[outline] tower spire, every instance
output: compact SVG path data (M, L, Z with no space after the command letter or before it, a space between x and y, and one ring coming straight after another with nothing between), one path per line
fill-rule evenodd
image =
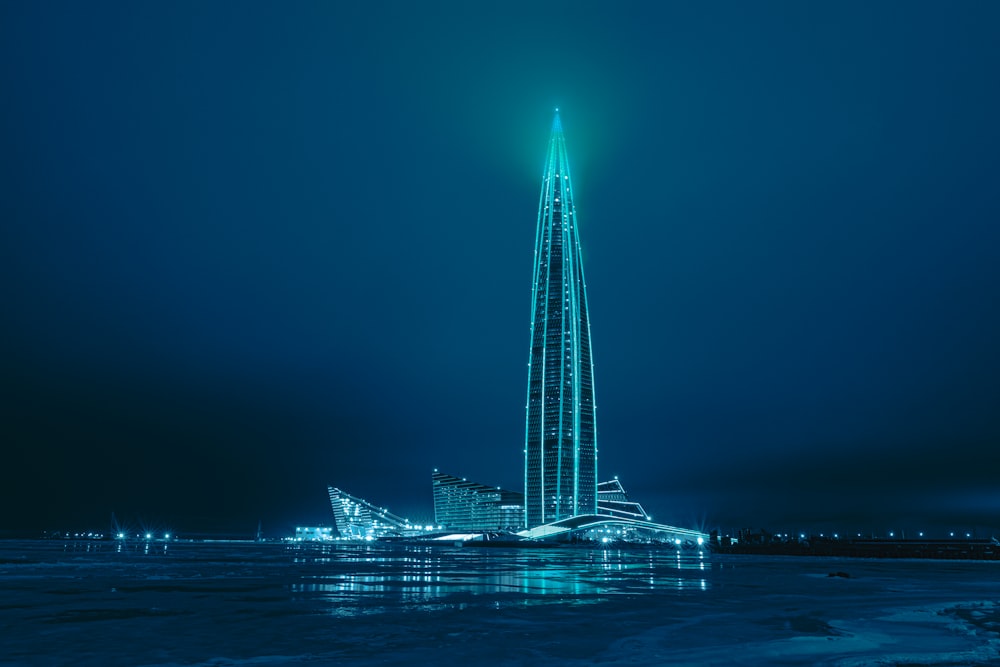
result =
M588 310L572 184L561 120L556 108L542 183L536 236L528 391L526 410L525 481L526 524L528 528L576 515L597 513L595 407Z

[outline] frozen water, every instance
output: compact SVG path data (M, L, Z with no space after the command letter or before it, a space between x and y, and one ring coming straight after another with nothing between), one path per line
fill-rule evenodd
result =
M635 548L476 549L434 546L175 543L134 544L0 541L0 665L80 664L85 665L409 665L435 663L490 665L1000 665L1000 562L864 560L818 558L699 555Z

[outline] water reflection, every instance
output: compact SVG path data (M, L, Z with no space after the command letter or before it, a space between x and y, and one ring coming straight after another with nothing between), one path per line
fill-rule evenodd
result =
M63 543L62 547L63 553L85 555L94 555L106 553L116 553L120 554L139 553L146 555L166 555L169 545L165 542L153 541L128 541L124 540L106 541L86 541L78 540Z
M448 604L463 605L488 595L483 604L591 603L621 595L694 594L710 590L713 564L705 555L612 549L592 550L578 548L540 549L458 549L422 547L348 546L338 545L299 549L292 560L305 567L291 588L291 593L331 603L331 611L342 613L351 606Z

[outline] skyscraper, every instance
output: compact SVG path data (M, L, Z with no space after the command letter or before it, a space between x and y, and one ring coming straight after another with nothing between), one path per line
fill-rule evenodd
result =
M552 127L542 184L537 225L533 281L531 339L527 401L525 460L525 520L528 528L579 514L595 514L597 510L597 459L593 373L587 301L572 184L561 122L557 108Z

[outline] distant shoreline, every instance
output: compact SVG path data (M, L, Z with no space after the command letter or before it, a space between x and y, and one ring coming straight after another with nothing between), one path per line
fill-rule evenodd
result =
M828 539L727 544L708 543L704 551L722 555L802 556L875 559L986 560L1000 561L1000 541L989 539L946 539L938 540L916 539ZM108 537L64 536L29 536L8 534L0 537L0 543L20 541L35 542L63 541L82 544L86 543L159 544L219 544L252 546L297 545L309 546L364 545L398 545L455 548L498 548L521 549L555 548L636 549L648 548L674 550L671 545L621 542L606 544L577 542L573 543L498 540L481 542L471 541L464 543L416 540L378 540L373 542L331 541L290 542L276 538L256 539L224 536L212 537L204 536L190 537L113 539Z
M992 539L905 540L854 539L850 540L824 540L804 542L775 542L763 544L736 544L725 546L713 545L712 551L722 554L751 555L825 556L834 557L896 559L973 560L1000 560L1000 543Z

